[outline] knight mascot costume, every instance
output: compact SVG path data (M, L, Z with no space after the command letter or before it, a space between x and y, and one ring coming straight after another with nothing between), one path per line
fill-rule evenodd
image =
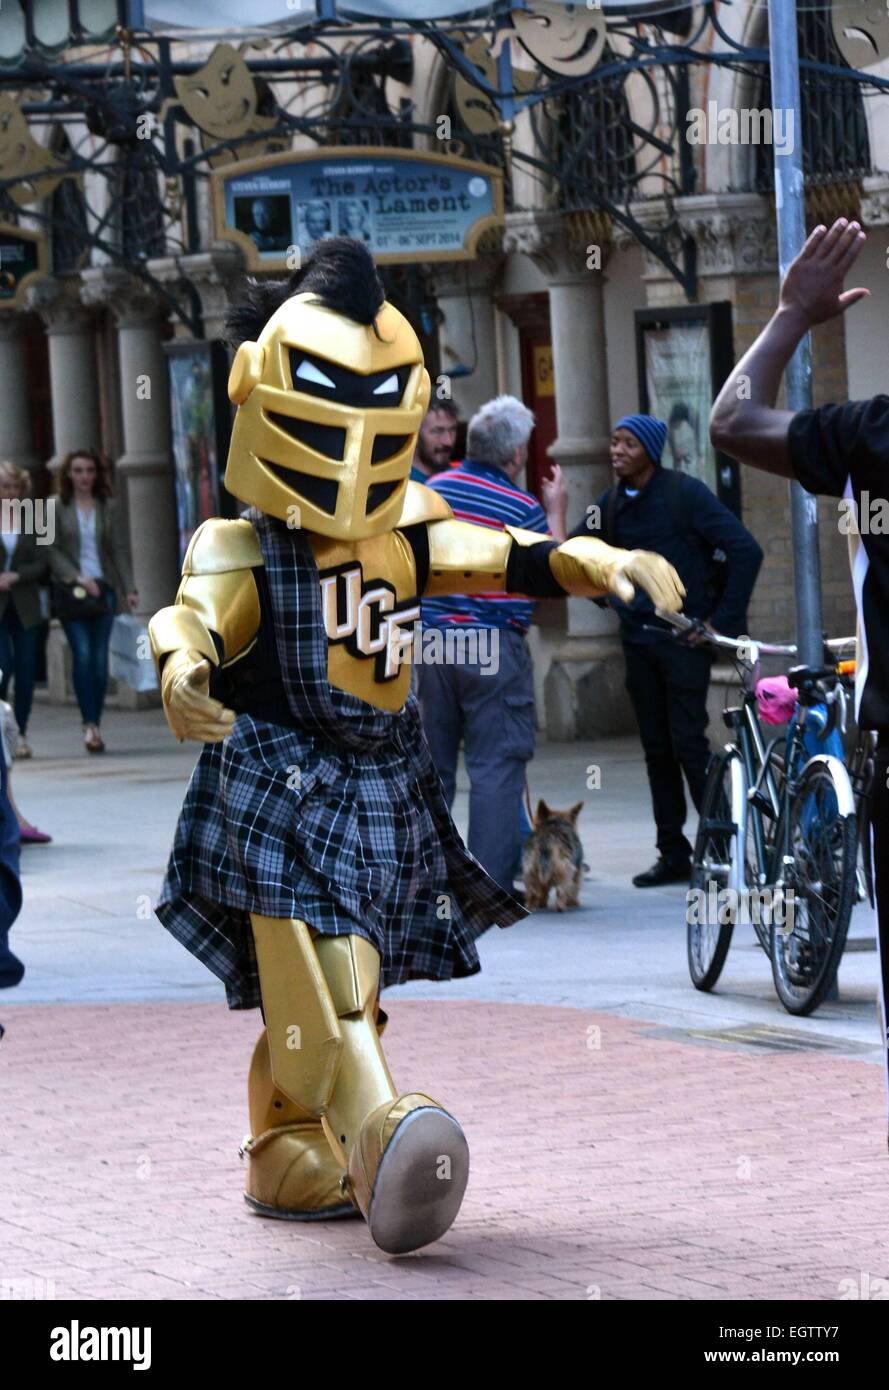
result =
M237 408L224 485L249 508L236 520L210 519L191 538L175 603L154 615L149 628L167 719L174 736L203 744L187 792L156 914L166 928L223 980L231 1009L261 1007L264 1024L250 1066L247 1202L262 1215L306 1221L361 1212L378 1247L392 1253L411 1251L439 1238L456 1218L468 1178L468 1146L458 1121L426 1093L396 1088L381 1044L380 988L417 978L446 979L479 971L475 939L491 925L508 926L526 916L521 904L492 881L464 846L452 821L410 691L410 645L421 596L499 590L541 597L614 593L627 600L637 582L666 610L678 609L683 589L663 558L582 538L562 544L520 529L491 530L456 521L442 498L407 477L431 389L418 340L406 319L387 301L370 254L357 240L332 238L288 282L251 282L228 322L236 350L228 391Z

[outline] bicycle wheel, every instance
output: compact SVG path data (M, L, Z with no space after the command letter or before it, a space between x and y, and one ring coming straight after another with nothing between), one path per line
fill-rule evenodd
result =
M731 941L734 923L728 922L710 921L708 911L693 910L696 901L700 905L702 897L709 907L711 885L718 892L731 884L733 867L738 861L738 828L732 818L731 782L737 755L729 750L724 750L712 758L704 794L695 844L687 905L687 946L689 973L694 986L701 991L711 991L721 974Z
M821 1004L835 977L845 944L855 892L857 852L857 827L855 813L840 814L845 798L835 770L826 762L811 762L803 771L799 787L790 809L790 849L794 862L787 875L787 888L793 890L793 903L787 902L786 922L780 926L772 924L770 937L773 978L778 996L788 1013L807 1016Z

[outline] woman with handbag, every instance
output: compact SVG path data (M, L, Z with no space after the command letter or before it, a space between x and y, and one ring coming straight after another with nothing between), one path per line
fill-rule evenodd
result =
M22 526L22 508L18 505L30 492L31 480L27 472L13 463L2 461L0 465L0 670L0 700L6 700L10 680L14 680L14 708L19 737L11 751L14 758L30 758L32 753L26 735L32 705L43 615L40 600L39 586L48 576L47 547L37 544L36 534Z
M58 500L55 518L55 540L49 552L54 609L61 622L73 653L73 682L83 722L85 748L90 754L105 751L99 729L107 684L109 643L115 614L138 606L124 534L123 521L112 494L108 470L101 456L91 448L69 452L62 464L57 479Z

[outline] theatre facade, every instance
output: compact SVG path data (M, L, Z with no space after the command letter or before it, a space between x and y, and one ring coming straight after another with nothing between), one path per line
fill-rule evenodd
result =
M368 0L350 6L347 23L329 3L267 25L259 3L255 29L195 34L172 25L163 5L146 3L139 27L127 6L96 4L96 32L86 33L74 7L60 2L52 34L0 14L0 456L27 466L42 496L68 450L97 446L114 462L144 616L171 601L187 537L206 516L234 511L221 483L230 424L223 318L244 277L288 274L323 236L344 232L364 239L378 258L390 297L410 318L423 342L435 391L456 401L462 422L498 391L519 394L537 414L526 485L534 492L554 460L567 478L572 526L610 482L608 440L614 419L643 408L669 423L665 463L702 476L755 533L766 555L749 618L753 635L784 639L794 631L793 562L787 485L715 455L707 438L707 409L726 372L773 312L778 289L772 166L776 144L803 140L808 224L843 214L860 218L870 236L855 275L873 297L814 336L814 402L865 397L884 390L889 330L884 309L889 216L889 37L880 31L859 55L830 9L799 8L799 40L804 69L801 131L773 114L765 65L766 11L760 3L664 8L614 4L586 10L549 0L462 17L468 7L442 0L436 22L382 21ZM570 739L630 729L614 615L586 601L543 602L532 634L540 721L552 738ZM841 509L819 501L825 624L833 635L852 630L853 608ZM680 62L677 50L713 51L715 43L725 61ZM55 695L65 693L59 662L49 669Z

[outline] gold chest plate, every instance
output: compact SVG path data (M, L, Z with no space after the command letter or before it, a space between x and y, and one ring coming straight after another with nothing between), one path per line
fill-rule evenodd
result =
M347 541L311 534L309 540L320 575L323 618L328 639L328 679L330 684L386 711L398 711L406 701L410 687L411 636L420 615L413 551L399 530L361 541Z

